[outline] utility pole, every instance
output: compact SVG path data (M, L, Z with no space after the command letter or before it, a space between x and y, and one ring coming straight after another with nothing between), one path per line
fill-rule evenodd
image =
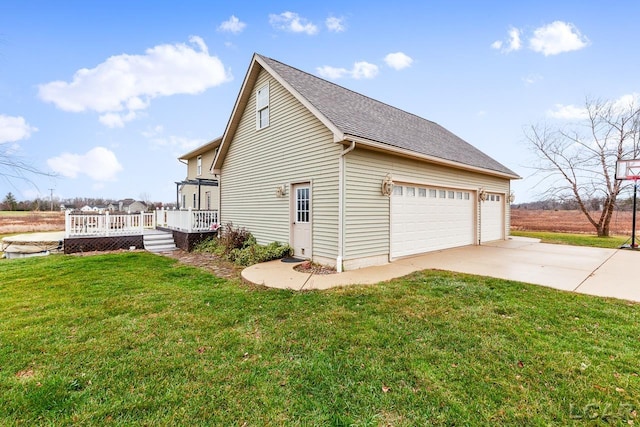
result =
M48 189L50 190L50 210L53 211L53 193L54 189L52 188Z

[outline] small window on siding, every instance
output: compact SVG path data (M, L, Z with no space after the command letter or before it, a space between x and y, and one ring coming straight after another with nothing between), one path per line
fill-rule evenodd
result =
M426 189L424 188L419 188L418 191L418 197L424 197L422 198L426 197Z
M469 192L465 192L464 195L464 200L469 200L470 198L470 194Z
M257 129L262 129L269 126L269 85L267 84L256 91L256 121Z
M198 156L197 159L197 176L203 175L202 174L202 156Z
M462 199L463 197L463 196L462 192L457 192L456 194L456 198L458 199Z
M403 194L403 187L401 186L395 186L394 184L393 189L393 195L400 196L404 195Z
M407 187L406 190L407 190L407 194L405 194L409 197L415 197L415 187Z
M454 191L449 191L448 194L448 198L450 199L452 199L456 196L455 195Z
M429 197L432 198L436 198L437 196L437 190L433 189L429 189Z

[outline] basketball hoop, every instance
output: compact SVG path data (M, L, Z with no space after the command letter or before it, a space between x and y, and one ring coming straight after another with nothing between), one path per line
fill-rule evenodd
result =
M637 195L638 180L640 180L640 159L633 159L629 160L618 160L616 163L615 180L630 180L634 182L633 195L633 203L632 226L632 235L630 249L636 249L636 217ZM625 244L622 248L628 248Z
M630 160L618 160L616 164L616 168L615 177L616 180L631 180L635 181L640 180L640 159L634 159Z

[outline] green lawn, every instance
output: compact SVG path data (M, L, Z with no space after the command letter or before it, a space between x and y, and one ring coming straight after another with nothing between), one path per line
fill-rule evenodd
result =
M621 236L599 237L595 235L551 232L525 231L515 231L513 230L509 232L513 236L517 236L530 237L540 239L542 243L564 244L578 246L585 246L607 248L619 248L624 244L630 244L630 237L626 236Z
M250 287L237 281L227 281L160 256L139 252L82 257L61 255L21 260L0 260L0 425L396 425L553 425L636 422L640 404L640 304L557 291L521 283L429 270L383 284L318 292L295 292Z

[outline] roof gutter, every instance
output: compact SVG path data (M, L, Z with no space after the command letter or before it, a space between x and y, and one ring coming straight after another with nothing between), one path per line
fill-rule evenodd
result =
M339 158L339 181L338 183L339 187L338 191L339 193L338 208L339 212L338 221L338 255L336 261L336 269L339 273L343 271L344 247L344 224L345 202L345 171L346 167L345 162L345 156L356 148L356 141L352 140L350 146L342 151Z

